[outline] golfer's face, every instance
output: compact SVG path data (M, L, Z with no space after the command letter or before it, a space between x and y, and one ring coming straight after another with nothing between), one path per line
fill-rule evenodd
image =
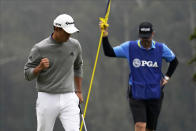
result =
M71 35L66 32L61 28L58 30L58 36L61 41L62 42L66 42L69 38Z

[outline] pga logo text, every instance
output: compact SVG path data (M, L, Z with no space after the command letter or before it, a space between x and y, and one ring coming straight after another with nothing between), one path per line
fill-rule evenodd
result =
M145 67L143 66L153 67L157 68L158 66L157 62L149 61L141 60L137 58L136 57L133 61L133 65L135 68L139 68L140 66Z

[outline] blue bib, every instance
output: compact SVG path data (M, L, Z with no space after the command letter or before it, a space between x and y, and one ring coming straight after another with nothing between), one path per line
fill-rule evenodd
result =
M161 96L161 88L160 84L162 77L161 66L162 68L162 52L163 48L162 44L156 42L155 44L155 48L153 48L149 50L141 49L136 41L129 43L129 59L131 72L130 74L132 78L132 94L133 98L138 99L159 99Z

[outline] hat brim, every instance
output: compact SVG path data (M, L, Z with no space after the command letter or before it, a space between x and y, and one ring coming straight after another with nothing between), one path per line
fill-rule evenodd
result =
M152 35L152 33L148 33L146 34L140 33L139 36L140 38L144 38L147 39L151 37Z
M77 33L75 32L79 32L79 30L73 25L66 28L63 28L64 31L70 34Z

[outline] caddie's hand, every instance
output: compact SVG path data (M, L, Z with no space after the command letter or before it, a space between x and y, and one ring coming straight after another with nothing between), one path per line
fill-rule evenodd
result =
M108 35L108 30L109 24L106 23L104 19L105 18L100 18L99 26L101 31L103 31L103 37L109 36Z
M42 59L41 60L41 61L39 65L39 68L42 70L49 68L49 59L48 58L44 58Z
M165 86L168 82L170 80L166 80L164 77L161 82L161 86Z
M84 99L83 101L83 96L81 92L76 92L77 97L78 96L80 103L83 103Z

